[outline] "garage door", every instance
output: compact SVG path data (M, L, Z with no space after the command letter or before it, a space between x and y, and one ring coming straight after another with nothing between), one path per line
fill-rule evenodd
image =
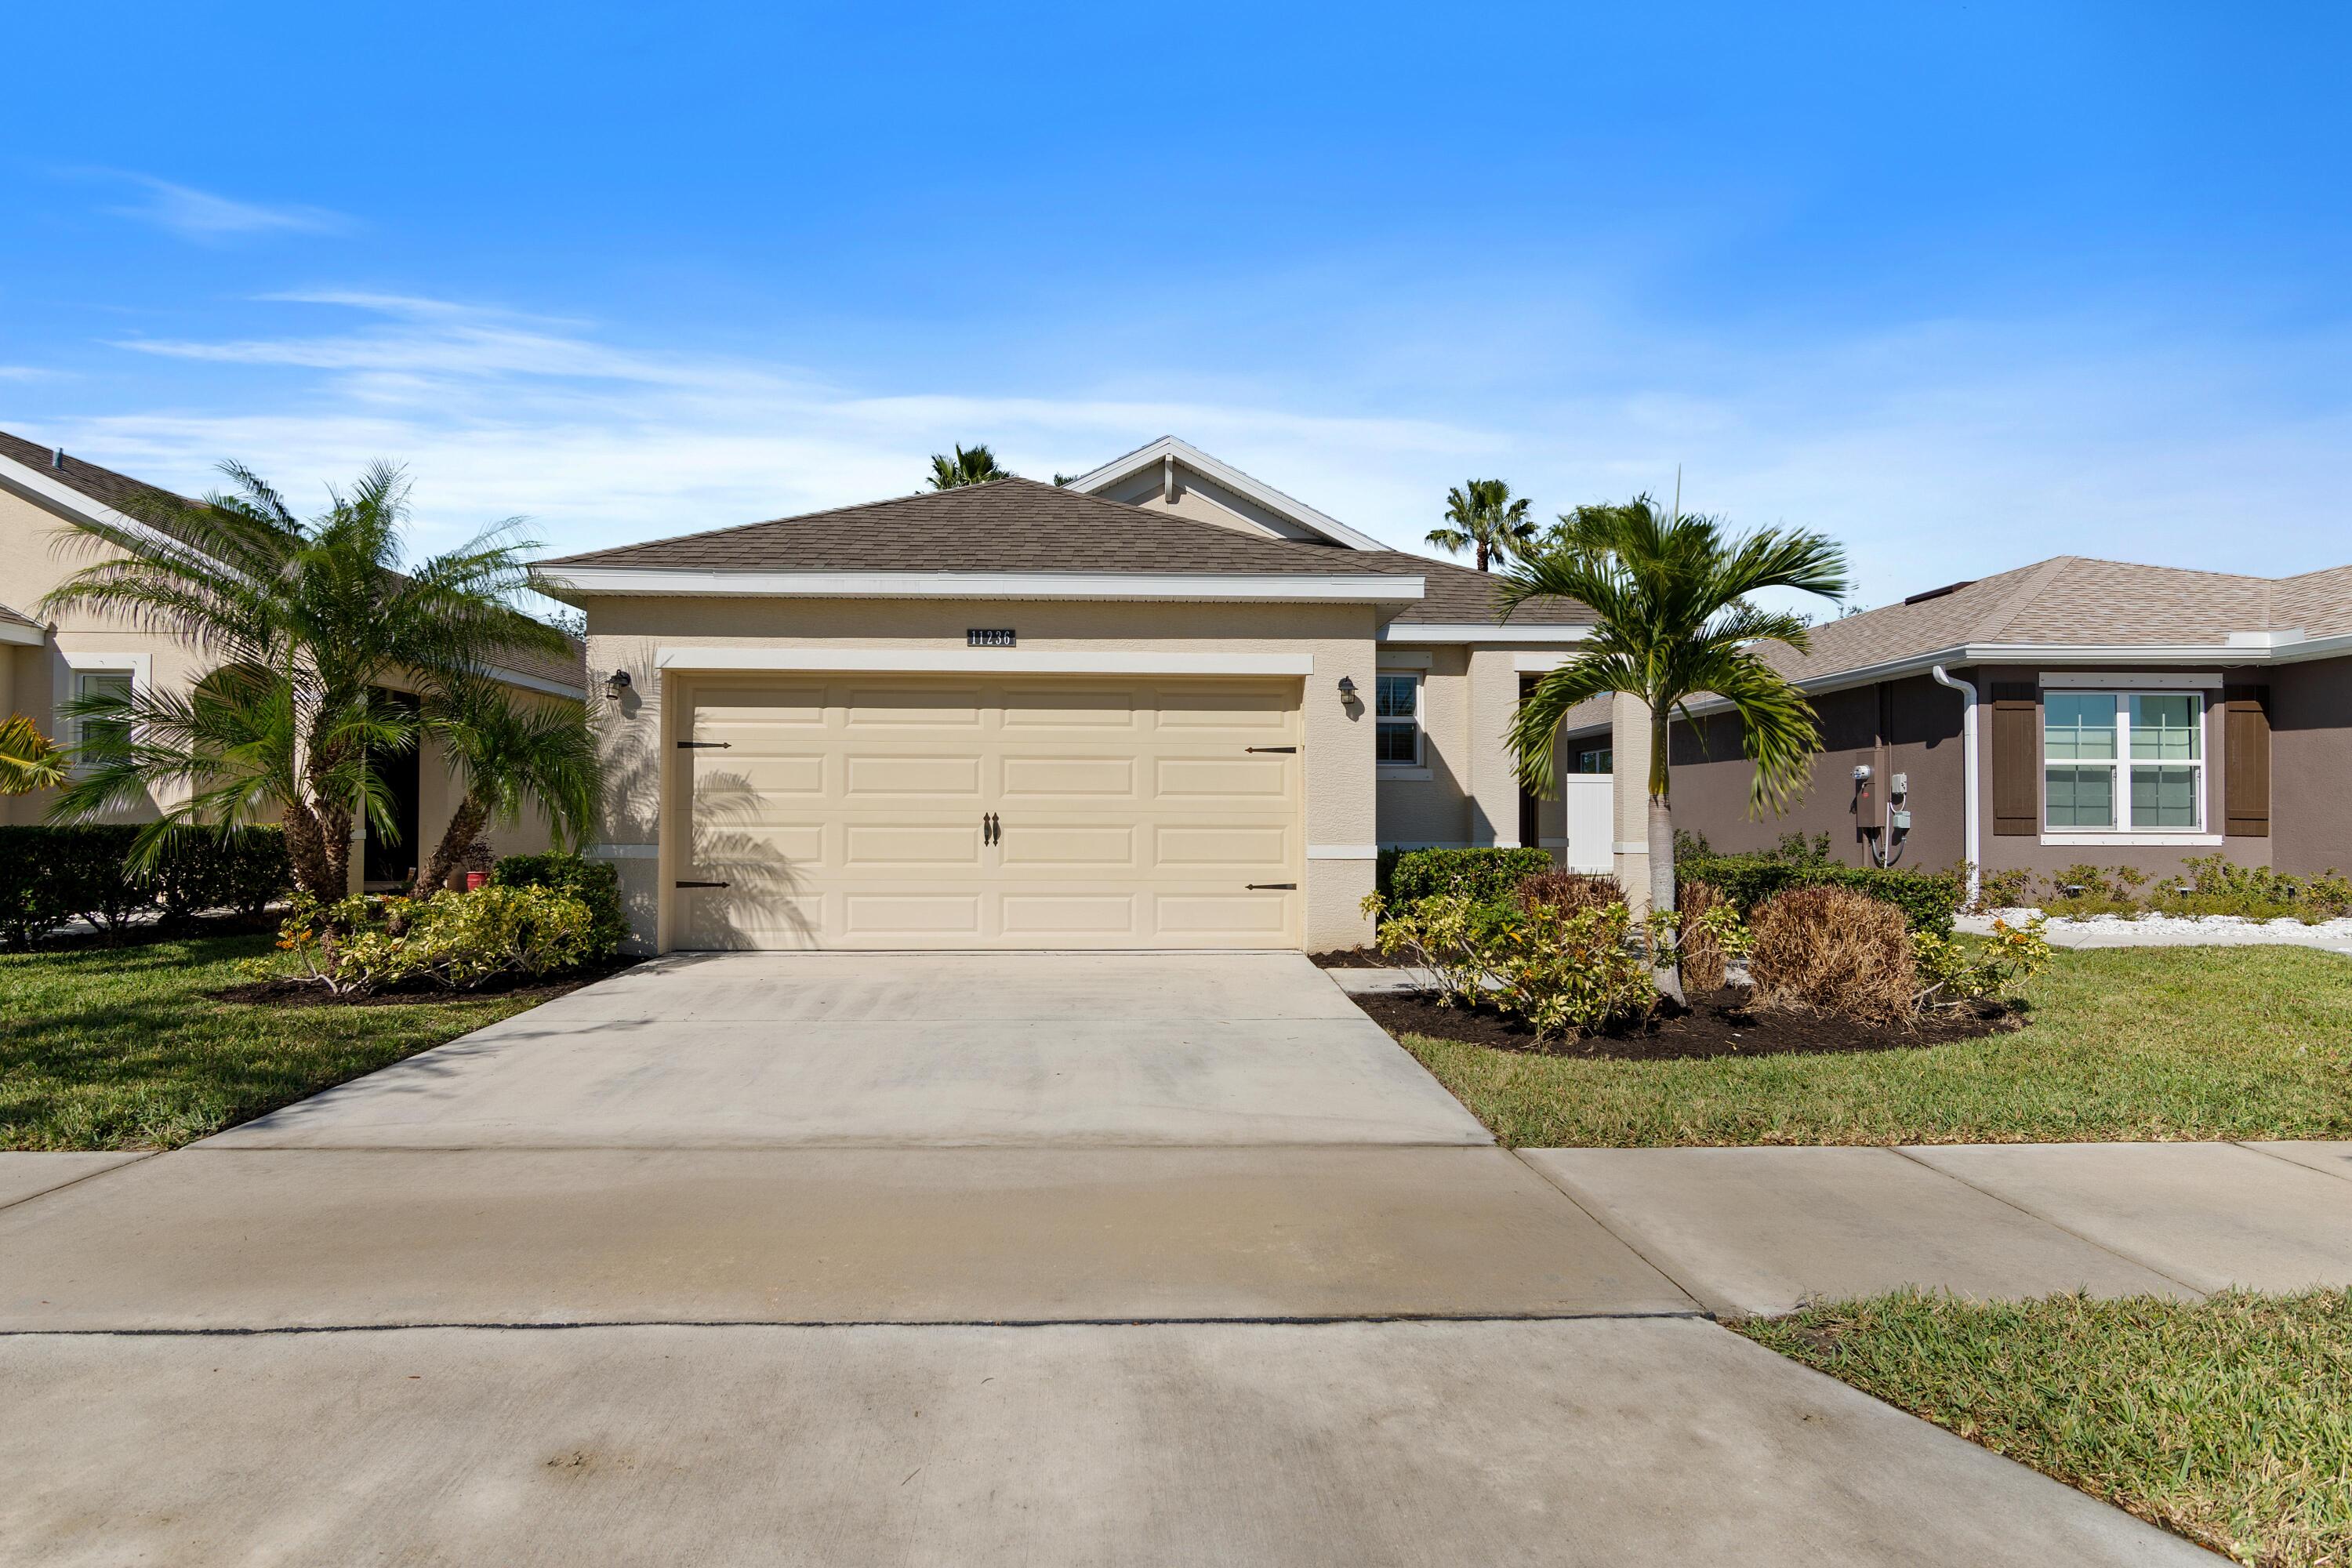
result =
M1303 824L1297 681L809 676L699 679L688 689L676 762L678 843L692 846L675 868L673 944L683 948L1285 947L1299 942Z

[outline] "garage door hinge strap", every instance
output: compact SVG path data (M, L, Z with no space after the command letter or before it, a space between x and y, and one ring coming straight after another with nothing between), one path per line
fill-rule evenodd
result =
M1278 746L1252 746L1244 748L1245 752L1266 752L1295 753L1300 749L1295 745L1282 745Z
M677 749L731 749L731 742L682 740L676 742Z
M731 885L726 880L678 880L674 885L679 889L724 889Z
M1294 882L1285 882L1281 883L1246 884L1245 890L1296 890L1298 885Z

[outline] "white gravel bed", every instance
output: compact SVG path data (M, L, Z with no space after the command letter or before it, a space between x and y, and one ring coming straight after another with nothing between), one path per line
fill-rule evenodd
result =
M2226 945L2303 945L2352 952L2352 919L2336 919L2309 925L2288 918L2263 921L2228 916L2182 917L2151 914L2134 918L2108 915L2083 918L2049 918L2044 935L2055 947L2096 947ZM1989 934L1997 916L2016 926L2042 911L2030 907L1958 917L1957 930L1980 935Z

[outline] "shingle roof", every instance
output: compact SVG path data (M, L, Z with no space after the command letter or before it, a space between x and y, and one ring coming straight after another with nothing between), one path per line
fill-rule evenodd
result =
M1813 629L1810 657L1775 647L1764 651L1776 666L1808 681L1964 644L2032 644L2053 647L2227 646L2231 632L2299 630L2315 636L2352 630L2352 567L2335 568L2283 580L2070 556L2060 556L1970 582L1952 591L1833 621Z
M564 557L542 563L551 567L818 572L873 571L1138 573L1222 574L1386 574L1423 576L1425 596L1398 618L1427 624L1492 620L1496 578L1402 552L1360 551L1322 542L1263 538L1171 512L1129 505L1025 479L1007 479ZM1521 606L1512 624L1569 624L1587 618L1580 606L1553 599Z
M0 605L0 623L18 626L36 630L45 629L42 624L22 614L5 605Z

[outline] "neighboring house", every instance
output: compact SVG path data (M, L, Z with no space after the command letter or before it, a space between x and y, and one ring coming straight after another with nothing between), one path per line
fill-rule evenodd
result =
M583 609L611 780L602 853L619 866L640 943L660 951L719 947L1337 947L1364 939L1360 911L1382 846L1538 843L1567 848L1562 804L1523 796L1503 736L1523 683L1574 650L1590 617L1579 605L1543 601L1497 623L1493 577L1395 551L1170 437L1058 488L1013 479L572 556L545 563L557 593Z
M2188 857L2213 855L2296 874L2352 866L2352 566L2273 579L2061 556L1814 627L1810 657L1775 647L1766 654L1808 691L1824 733L1809 792L1782 816L1751 820L1745 811L1749 775L1736 718L1704 700L1671 730L1674 820L1726 850L1764 847L1784 831L1829 832L1843 860L1940 868L1967 859L1985 870L2048 873L2084 862L2173 873ZM1615 735L1607 705L1595 701L1570 714L1564 748L1571 762L1613 747L1620 767L1645 737Z
M21 712L64 744L79 739L58 711L68 700L109 689L131 690L188 689L213 668L204 654L178 639L80 609L53 623L37 619L39 600L95 556L84 550L91 541L66 526L77 517L138 525L120 510L152 487L69 455L0 431L0 717ZM383 759L399 806L397 839L370 830L364 854L353 856L355 876L376 887L404 879L437 840L458 800L457 785L430 740L419 751ZM518 689L575 699L584 697L581 665L534 654L517 654L515 667L495 672ZM513 829L487 836L499 854L546 847L546 825L529 820ZM0 823L42 822L54 795L43 793L0 802ZM408 684L395 676L385 686L397 693ZM159 802L130 816L153 816Z

